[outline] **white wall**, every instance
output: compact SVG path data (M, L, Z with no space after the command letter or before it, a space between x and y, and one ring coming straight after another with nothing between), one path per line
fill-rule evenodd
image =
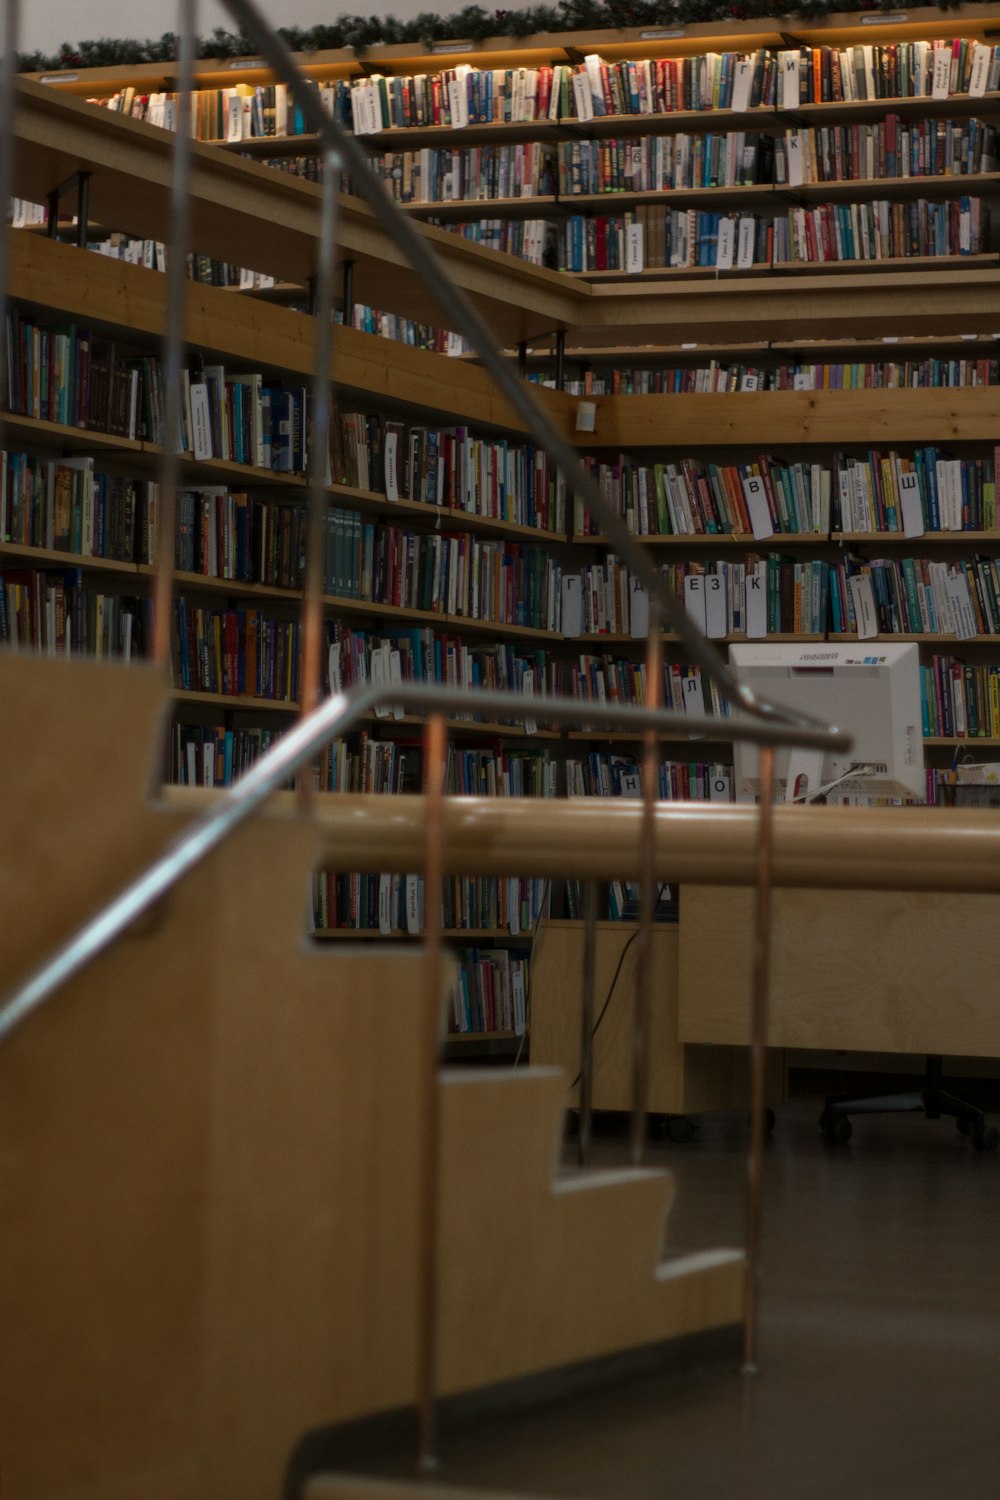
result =
M145 40L175 29L177 10L173 0L132 0L125 6L118 0L32 0L21 0L21 50L54 53L62 43L107 38ZM427 11L447 15L460 11L464 0L395 0L391 4L371 10L368 0L283 0L279 6L265 6L276 24L307 27L334 22L342 14L391 14L403 21ZM202 0L198 7L198 32L205 36L217 26L235 30L219 0ZM507 9L523 9L531 0L503 0Z

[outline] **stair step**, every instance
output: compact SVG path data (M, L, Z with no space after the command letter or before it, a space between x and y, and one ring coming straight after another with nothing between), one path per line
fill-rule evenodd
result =
M312 1477L304 1488L304 1500L533 1500L523 1491L516 1494L463 1486L435 1485L420 1481L410 1481L331 1474Z

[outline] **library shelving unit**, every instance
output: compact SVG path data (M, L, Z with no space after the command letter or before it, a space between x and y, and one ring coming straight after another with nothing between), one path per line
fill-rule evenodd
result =
M552 418L599 470L607 492L719 644L754 633L785 640L856 636L858 597L869 601L878 638L917 638L925 667L927 763L943 772L956 746L1000 743L1000 538L996 518L996 391L1000 304L993 233L964 201L996 194L992 131L1000 90L986 9L834 18L787 32L759 21L658 35L551 36L420 55L401 47L303 60L336 109L353 108L373 157L439 172L437 153L475 153L510 172L537 146L556 176L554 192L489 202L490 219L516 225L538 209L564 227L629 214L684 213L688 226L724 264L651 265L661 226L635 219L631 260L574 274L534 264L430 225L421 228L527 370L565 388L538 390ZM587 698L642 696L643 611L629 580L550 474L539 482L522 425L477 366L341 327L333 335L340 449L332 455L327 591L330 673L421 670L463 680L528 682L581 695L581 729L570 735L459 721L453 727L455 788L508 783L532 791L634 793L638 746L585 730ZM191 781L226 775L295 713L304 390L312 358L312 319L272 298L192 282L188 302L191 387L205 387L210 435L183 462L190 528L178 545L174 774ZM53 242L31 230L12 237L12 304L28 328L34 381L48 329L122 374L115 409L84 428L31 382L6 424L2 560L7 634L48 642L104 650L141 652L147 630L158 454L156 349L166 282L156 271ZM165 72L149 68L52 75L22 84L15 190L33 203L87 164L90 212L103 228L161 242L167 220L170 159ZM293 289L313 275L318 235L318 185L271 164L307 159L316 142L300 135L247 135L253 112L278 109L262 67L198 64L202 142L193 150L194 252L230 264L252 244L255 272ZM351 267L344 298L433 325L435 312L367 207L344 194L340 254ZM406 886L354 885L346 875L325 877L317 935L341 941L387 929L397 942L419 927ZM413 786L420 776L414 724L376 717L324 770L330 786ZM585 150L599 171L686 171L737 131L755 138L742 178L768 168L768 180L584 194L572 189ZM542 892L519 889L472 902L452 936L497 972L528 947ZM586 114L607 79L676 79L683 90L744 88L746 60L755 104ZM727 795L725 745L664 745L664 795ZM815 205L845 202L868 259L784 259L773 224L787 225L789 256L816 243ZM384 100L423 96L432 77L464 122L371 128L372 84ZM869 233L895 232L917 201L935 204L942 253L877 258ZM483 119L470 79L518 77L509 113L538 111L537 82L560 68L558 104L542 118ZM883 165L886 129L894 142L933 139L956 169L897 179ZM869 162L853 181L808 181L833 132ZM668 639L663 690L667 702L714 704ZM264 463L262 395L286 405L292 455ZM522 590L469 591L469 563L521 570ZM848 50L873 98L832 98L835 56ZM927 96L900 97L903 57L920 60ZM935 74L935 42L953 39L954 75ZM414 200L420 218L483 209ZM566 580L580 579L580 617L562 616ZM761 257L740 225L773 226ZM764 612L750 616L748 578L761 584Z

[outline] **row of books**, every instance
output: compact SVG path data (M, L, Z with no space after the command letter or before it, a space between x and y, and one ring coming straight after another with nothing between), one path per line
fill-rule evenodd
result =
M488 145L449 149L428 148L412 151L387 152L372 161L373 169L395 201L401 203L452 202L549 196L554 192L555 176L554 153L550 147L536 142L514 144Z
M310 83L326 111L359 134L376 135L384 129L445 125L459 130L471 124L662 114L683 110L750 109L762 106L789 108L810 102L917 97L945 98L966 94L977 97L1000 88L1000 50L966 38L884 44L710 53L694 57L607 61L591 53L580 64L482 70L463 64L434 73ZM192 97L192 124L198 139L228 142L305 133L305 117L288 86L235 84L226 88L196 90ZM163 92L144 93L127 86L109 97L90 101L168 129L176 128L177 94Z
M467 345L462 336L449 331L364 304L355 303L351 308L349 322L354 329L453 357L466 351ZM457 232L475 229L474 225L450 225L446 227Z
M884 454L873 450L863 457L835 454L832 522L834 529L849 532L885 532L919 536L926 532L993 531L996 526L996 466L1000 453L995 449L993 457L958 459L932 446L916 449L911 460L894 452Z
M828 533L830 528L831 471L818 462L786 462L762 453L753 462L731 464L701 463L693 459L640 464L624 455L609 463L588 456L582 461L609 504L615 508L632 533L642 535L746 534L760 537L777 533ZM574 534L581 536L598 533L598 526L577 501L574 519Z
M322 791L362 793L419 793L423 788L421 742L374 738L366 730L359 735L333 741L320 758L318 784ZM557 766L548 750L510 750L497 745L458 746L453 739L447 749L446 789L449 795L506 796L555 796L557 788Z
M776 183L794 186L823 182L966 175L996 172L998 152L997 129L984 121L906 120L892 114L875 123L854 123L788 132L777 141L774 162Z
M106 592L87 586L81 569L46 571L6 570L0 578L0 643L52 655L82 654L99 658L119 658L127 661L146 654L152 638L151 600Z
M830 568L830 635L857 634L861 640L879 634L919 634L956 636L963 639L1000 634L1000 575L994 558L979 556L950 563L925 558L863 559L850 556Z
M79 329L73 324L50 328L16 308L7 317L7 397L10 410L18 415L111 433L126 438L159 441L159 362L152 356L139 356L89 329Z
M635 756L595 750L585 757L566 761L569 796L636 797L642 796L642 777L639 763ZM689 761L662 761L658 767L658 797L663 800L688 800L730 802L734 800L733 764L693 760Z
M173 672L175 685L185 690L294 702L298 699L301 662L301 630L299 621L275 618L256 608L220 609L195 606L182 596L175 599L173 607Z
M866 261L981 254L990 249L990 212L983 199L964 196L955 201L937 203L922 199L907 203L882 200L793 207L780 214L766 215L748 210L730 212L643 206L621 215L571 215L558 229L557 250L559 270L579 273L608 270L636 274L653 268L737 270L801 263Z
M409 500L562 534L566 529L565 484L548 455L531 445L476 435L463 425L442 430L377 414L347 411L335 405L330 414L331 474L333 482L384 494L389 501Z
M512 642L478 643L426 627L384 626L375 631L356 630L337 619L326 623L327 689L334 694L357 684L377 683L383 686L397 681L434 682L454 686L512 691L525 695L541 692L562 692L562 663L548 650L515 646ZM379 709L375 714L388 718L388 709Z
M561 567L543 548L515 543L483 540L466 533L415 533L393 526L364 520L360 513L328 510L327 557L335 572L327 575L327 590L342 597L368 600L374 603L558 632L560 625Z
M451 223L440 223L440 227L468 240L485 246L493 250L513 255L531 264L554 266L556 254L556 233L554 225L542 219L484 219ZM460 344L465 344L458 336L454 336Z
M776 220L772 255L775 265L786 263L889 260L915 256L932 257L981 254L990 249L990 206L982 199L964 196L952 202L933 202L922 199L909 203L878 201L862 203L827 204L790 209L785 217Z
M452 997L452 1033L462 1035L510 1031L521 1037L526 1031L526 1002L529 991L529 959L503 948L487 949L474 948L460 953Z
M672 189L725 188L774 182L774 138L757 133L738 131L715 134L652 136L638 138L589 140L560 143L558 150L558 189L563 196L617 192L664 191Z
M566 686L563 690L582 700L598 703L643 705L648 702L646 666L644 662L633 661L607 653L600 654L580 654L563 675ZM699 666L670 662L662 665L660 705L665 709L699 715L710 714L728 717L729 705L720 695L715 680L705 680Z
M232 728L220 725L185 724L177 722L172 728L169 776L172 783L183 785L229 786L247 771L264 754L274 746L280 736L278 731L261 727Z
M794 390L801 391L828 390L962 388L1000 384L1000 360L927 357L904 360L873 360L844 363L799 362L769 366L725 362L713 359L703 366L669 366L647 369L614 368L583 371L581 378L565 381L563 388L571 395L691 394ZM552 377L535 372L530 378L549 383Z
M159 359L154 355L137 354L72 323L58 327L41 326L35 318L14 308L8 316L7 377L10 409L18 415L105 432L130 439L160 443L164 440L163 401ZM198 460L221 458L281 472L299 472L306 468L306 391L301 387L286 389L266 383L261 372L231 373L222 364L208 364L198 358L193 369L182 371L180 442Z
M136 480L95 472L92 456L44 458L22 451L0 451L0 541L72 553L78 556L148 564L155 559L158 486L155 482Z
M1000 49L972 39L960 38L906 41L888 43L792 48L779 53L780 79L776 103L785 108L807 103L923 97L942 99L963 95L979 97L1000 87Z
M179 571L223 579L295 589L302 588L306 544L307 508L304 503L276 501L218 487L178 491L175 565Z
M934 655L929 663L921 663L922 728L925 736L1000 738L1000 664L970 663L951 656Z
M396 931L418 937L424 929L425 889L424 877L410 874L368 874L320 871L313 880L315 926L321 930L376 930L387 936ZM548 915L550 900L549 882L541 879L474 877L450 877L442 882L442 925L448 930L497 931L530 935L542 915Z
M638 535L751 534L758 538L772 534L827 534L831 531L896 533L916 537L927 532L990 531L996 527L996 476L1000 453L964 459L929 445L915 448L912 457L892 451L869 450L865 455L835 453L830 467L814 461L787 463L762 453L755 462L740 464L699 463L692 459L642 465L624 455L609 464L588 456L584 462L595 482L631 532ZM597 534L596 524L577 506L575 535Z

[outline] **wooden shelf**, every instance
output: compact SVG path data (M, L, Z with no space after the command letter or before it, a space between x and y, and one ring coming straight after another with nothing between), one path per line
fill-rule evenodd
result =
M960 196L995 196L1000 188L1000 172L954 176L941 174L902 178L898 177L844 181L815 182L794 186L785 183L775 189L781 194L805 202L865 199L876 197L897 201L924 197L932 199Z
M980 634L967 638L961 638L953 634L913 633L881 633L863 640L855 635L831 632L826 636L831 644L846 644L862 646L891 642L947 645L964 649L975 646L1000 644L1000 634Z
M925 96L849 101L828 101L778 108L777 113L789 127L796 123L809 127L831 123L846 124L880 118L892 114L908 119L960 119L977 116L994 117L1000 110L1000 93L994 92L977 98L966 95L951 95L946 99L938 100ZM968 35L968 21L956 19L954 35Z
M425 940L425 933L412 934L395 929L387 934L380 933L378 929L360 928L318 928L310 932L309 936L322 941L372 941L417 943ZM463 942L474 946L504 942L530 944L532 934L513 934L507 929L487 929L443 928L441 937L450 942ZM500 1033L505 1036L514 1033Z
M919 536L909 538L900 532L871 531L867 532L831 532L831 541L852 546L866 545L919 547L929 545L971 543L981 546L985 544L1000 545L1000 531L946 531L929 529Z
M784 129L785 123L771 106L760 106L746 111L734 111L730 109L686 110L644 114L634 113L596 116L588 121L569 116L559 121L560 131L582 139L618 138L640 135L661 135L685 132L754 131L777 133Z
M482 219L533 219L562 213L564 206L559 198L552 196L511 198L465 198L458 201L401 203L396 205L412 217L423 219L432 218L447 222L458 222Z
M232 711L271 712L294 714L300 712L300 705L297 701L278 700L245 695L229 695L221 693L213 693L174 687L170 695L175 704L194 704L225 708Z
M982 736L935 736L924 736L923 742L926 747L995 747L1000 746L1000 737Z
M632 539L644 546L675 548L686 550L707 547L745 547L755 551L763 547L772 548L776 546L816 546L831 542L830 534L825 533L776 533L765 538L756 538L750 533L711 533L656 535L633 535ZM581 545L590 544L604 546L612 546L610 538L600 535L594 536L574 535L572 539L575 544Z
M91 572L119 574L136 576L138 566L134 563L77 554L66 551L56 550L9 542L0 542L0 558L17 559L32 567L55 566L62 568L85 569Z
M556 201L567 212L592 212L603 209L613 212L641 206L676 207L680 209L707 206L722 201L733 206L752 206L765 199L775 200L775 189L771 183L741 186L692 188L666 188L659 190L625 191L612 190L585 194L561 193Z

